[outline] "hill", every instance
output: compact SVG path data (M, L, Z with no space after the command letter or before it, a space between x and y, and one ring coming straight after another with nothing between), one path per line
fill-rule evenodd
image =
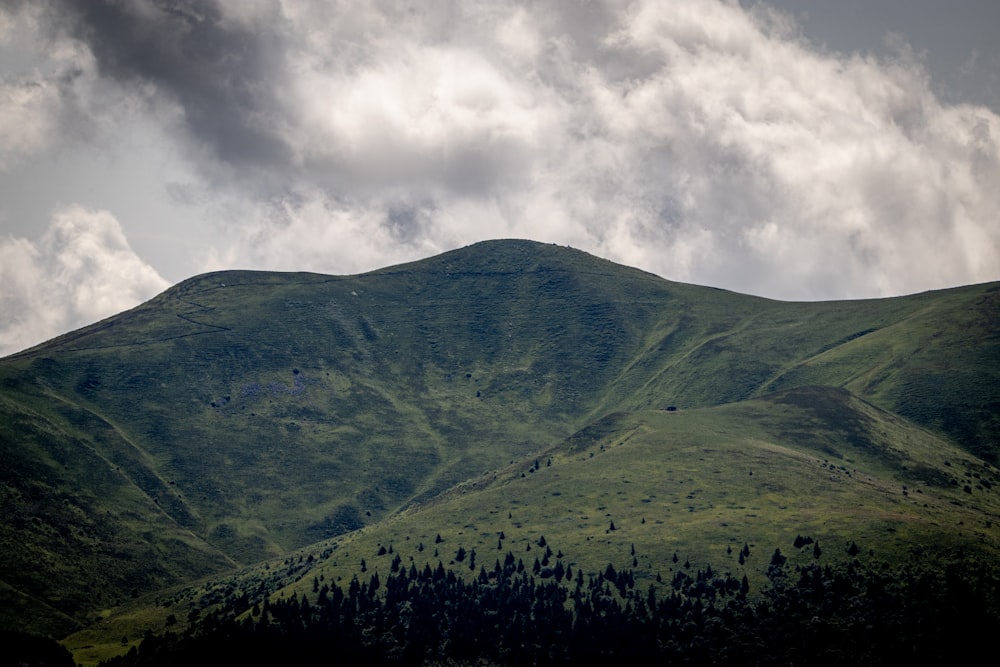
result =
M163 650L179 640L182 659L240 655L243 646L250 654L299 655L307 661L335 649L346 660L412 664L398 654L416 650L430 659L538 660L538 653L509 654L511 636L523 638L554 662L578 663L588 651L661 658L670 645L641 643L637 638L672 632L718 651L694 660L716 664L763 652L757 661L774 662L791 646L819 661L852 655L875 665L919 649L922 655L971 656L1000 623L1000 573L995 569L1000 513L996 469L927 432L838 388L803 387L718 407L611 414L532 458L476 478L381 522L206 582L145 597L65 640L80 662L92 663L125 650L145 634L163 635ZM559 584L574 603L575 623L532 604L529 628L495 625L515 622L526 601L498 602L506 597L550 600ZM689 623L691 602L721 617L695 631ZM766 605L784 606L781 629L766 628ZM652 598L663 601L652 628L639 610ZM339 611L330 605L330 590L361 598ZM386 589L382 619L370 605L378 579ZM590 634L577 625L596 607L603 610ZM612 620L616 603L640 616L627 622ZM461 626L476 640L461 650L452 643ZM805 604L795 596L804 585L814 597L817 585L827 592ZM323 610L344 620L333 635ZM588 644L588 639L618 634L620 642ZM320 634L307 641L311 617ZM674 658L691 661L693 655L681 649ZM742 633L749 645L733 653ZM815 635L817 615L826 631Z
M631 527L638 512L648 510L650 564L681 543L703 557L746 539L787 541L787 531L826 528L830 540L867 539L873 515L880 527L868 539L881 552L904 552L921 543L995 546L994 464L1000 451L1000 284L980 285L889 299L818 303L785 303L672 282L567 248L520 241L494 241L358 276L223 271L187 280L134 309L0 361L0 449L3 465L0 583L5 625L62 635L88 625L99 612L160 591L323 544L369 538L398 544L391 527L418 520L424 533L455 530L503 498L518 499L534 526L566 543L588 569L613 555L595 544L605 517ZM650 507L613 510L611 469ZM538 483L555 469L585 501L566 502L568 490ZM677 537L669 539L651 529L669 511ZM785 522L773 506L814 507ZM548 500L590 519L565 522ZM754 497L778 499L754 513ZM725 493L744 498L726 511ZM524 474L532 490L514 494ZM869 510L833 511L846 502ZM409 541L425 542L415 523Z

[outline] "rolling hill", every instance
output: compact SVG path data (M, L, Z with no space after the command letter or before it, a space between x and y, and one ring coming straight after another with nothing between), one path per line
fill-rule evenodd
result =
M386 547L416 563L454 560L456 547L482 554L529 548L542 535L565 552L573 568L594 572L613 561L651 582L675 566L673 556L735 569L741 545L771 550L807 533L831 555L856 543L881 558L903 561L930 552L943 561L997 553L1000 473L1000 284L986 284L887 299L815 303L787 303L672 282L571 249L523 241L493 241L355 277L228 271L187 280L134 309L0 361L0 460L2 464L0 587L2 626L64 636L79 651L164 622L205 595L184 587L197 580L199 590L259 588L305 593L312 577L347 581ZM762 582L766 565L750 558L748 578ZM118 608L102 629L87 626Z

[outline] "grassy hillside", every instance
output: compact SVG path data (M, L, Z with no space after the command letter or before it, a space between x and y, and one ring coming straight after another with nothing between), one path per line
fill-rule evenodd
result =
M65 643L81 662L93 662L122 652L120 638L186 628L185 619L217 612L245 614L266 598L316 600L319 588L338 586L346 591L352 579L387 578L406 570L445 567L471 582L512 555L541 582L552 581L557 564L587 581L612 568L632 575L640 594L652 586L660 599L672 594L677 576L694 578L699 569L750 581L753 596L763 591L775 548L790 559L789 567L857 562L881 572L892 566L935 572L954 562L993 562L1000 547L1000 471L919 428L833 387L805 387L723 406L670 412L661 410L612 414L533 457L464 483L437 497L380 523L196 587L165 592L128 606L99 626L71 636Z
M1000 285L983 285L891 299L826 303L784 303L668 281L564 247L499 240L359 276L225 272L194 277L135 309L0 361L0 453L4 523L0 532L0 593L9 612L2 624L63 633L113 606L193 579L269 559L369 526L361 535L418 520L407 535L418 544L429 530L455 530L420 512L449 503L455 521L478 526L490 510L466 502L469 480L478 478L476 503L496 503L538 486L520 500L524 530L536 524L575 549L581 563L600 563L644 515L648 533L630 534L652 565L694 535L706 535L690 553L705 558L762 530L759 541L786 539L785 532L827 527L826 541L879 537L879 552L933 539L963 545L972 534L990 546L991 488L1000 410ZM813 503L817 508L786 523L772 504L795 507ZM821 510L846 498L867 511ZM660 464L647 455L668 441L670 455ZM555 470L572 480L568 487L546 486ZM612 537L602 537L604 519L624 522ZM922 512L915 489L939 499ZM854 472L853 462L861 462L873 481L864 484ZM684 515L670 535L654 529ZM616 448L618 432L630 434L627 448Z
M357 573L361 557L384 574L392 557L377 557L379 547L392 545L404 563L451 562L460 546L489 568L497 556L511 550L529 564L540 554L539 537L569 555L564 564L595 574L610 562L648 582L679 568L673 559L761 576L775 546L789 551L797 535L813 537L831 559L844 558L851 542L888 560L906 560L925 551L939 556L965 550L996 554L1000 539L995 525L1000 519L1000 471L935 437L836 388L809 387L714 408L613 414L536 457L464 484L423 506L412 508L386 523L350 535L315 571L343 581ZM738 551L745 543L760 551L738 566ZM297 589L304 594L307 577Z

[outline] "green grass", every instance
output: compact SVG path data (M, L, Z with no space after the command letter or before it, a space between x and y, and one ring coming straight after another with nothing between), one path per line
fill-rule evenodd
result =
M614 414L542 452L459 485L436 498L362 530L289 554L284 558L178 594L152 620L129 610L113 618L108 630L91 629L66 641L81 661L87 654L78 647L103 643L113 652L121 634L163 630L162 619L169 612L180 618L194 608L210 610L224 597L264 588L275 597L315 596L314 580L345 587L353 577L388 576L394 557L406 568L436 567L438 562L469 578L511 552L529 567L545 553L540 538L571 568L591 577L608 565L633 571L641 591L652 585L667 588L675 573L711 567L716 572L748 577L754 590L760 590L773 550L779 547L794 565L816 562L811 544L799 550L792 545L799 534L819 542L821 565L849 560L848 547L855 542L862 560L935 568L959 558L994 558L1000 545L1000 472L939 438L836 388L810 387L723 406L669 412L658 410ZM971 478L981 483L968 494L962 489ZM748 544L751 555L740 564L738 554ZM468 554L462 562L455 561L460 548ZM468 568L474 551L475 569Z
M647 579L679 558L727 564L743 543L784 545L804 530L838 553L852 539L882 554L905 554L923 544L948 550L976 542L994 549L993 468L1000 446L1000 286L982 285L893 299L822 303L784 303L671 282L566 248L516 241L490 242L361 276L224 272L192 278L133 310L0 361L0 511L0 580L37 611L27 626L61 634L68 618L85 626L100 612L212 574L227 577L240 568L336 539L342 545L321 566L348 580L364 554L388 542L417 559L416 545L441 532L449 545L495 554L498 531L524 551L540 530L584 568L598 568L635 543Z

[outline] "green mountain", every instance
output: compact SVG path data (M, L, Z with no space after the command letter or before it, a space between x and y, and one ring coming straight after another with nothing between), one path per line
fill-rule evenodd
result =
M308 570L348 579L383 546L425 561L438 534L452 547L497 554L497 541L523 549L543 534L589 572L621 557L624 543L638 551L636 570L651 578L680 557L733 560L743 543L786 547L790 533L808 533L841 553L851 541L898 559L930 547L942 554L997 553L1000 439L1000 284L987 284L888 299L815 303L787 303L672 282L567 248L522 241L493 241L356 277L228 271L187 280L134 309L0 361L0 511L0 625L63 636L120 607L124 625L166 615L149 612L149 598L208 577L249 583L298 554L311 556ZM308 585L302 569L286 581L271 575L272 587Z

